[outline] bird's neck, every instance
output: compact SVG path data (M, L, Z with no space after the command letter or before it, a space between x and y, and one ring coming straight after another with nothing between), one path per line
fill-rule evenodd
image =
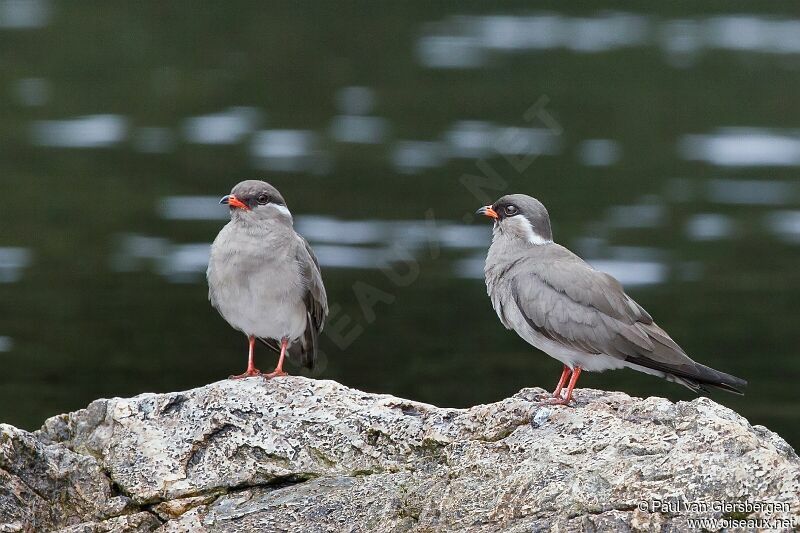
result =
M493 230L492 244L497 243L504 246L515 247L535 247L553 244L553 240L544 238L532 231L529 226L508 226L504 227L500 224L495 224Z

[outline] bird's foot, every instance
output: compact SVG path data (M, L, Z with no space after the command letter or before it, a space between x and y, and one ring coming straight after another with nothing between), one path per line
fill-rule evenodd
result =
M262 376L266 375L256 368L252 368L241 374L237 375L233 375L229 376L229 379L235 379L233 380L244 379L250 377L258 376Z
M285 376L289 375L289 374L281 369L277 369L274 371L269 373L261 374L263 378L267 379L271 379L276 377Z
M552 394L548 393L539 396L536 400L540 403L548 405L564 405L569 406L573 401L574 403L574 398L570 395L565 398L560 395Z

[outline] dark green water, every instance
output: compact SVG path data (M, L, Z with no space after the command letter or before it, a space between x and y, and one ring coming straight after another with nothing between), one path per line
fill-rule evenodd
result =
M338 308L323 342L325 356L320 375L356 387L452 407L496 401L526 386L554 387L561 366L502 328L490 306L479 271L489 236L486 222L468 217L490 197L520 191L539 197L551 211L557 240L620 277L631 293L696 360L751 381L745 398L718 393L712 397L799 445L800 181L800 19L793 4L748 2L670 5L649 13L638 3L608 4L614 13L579 7L464 4L347 4L324 6L232 2L199 8L196 3L31 2L32 7L0 20L0 309L0 421L35 429L48 416L82 407L97 397L178 390L201 385L244 370L247 344L207 304L202 254L224 221L213 202L242 178L261 177L278 186L321 258L330 302ZM694 396L679 386L628 370L582 377L580 385L683 400ZM275 360L262 349L257 359L266 371ZM469 185L488 173L493 188Z

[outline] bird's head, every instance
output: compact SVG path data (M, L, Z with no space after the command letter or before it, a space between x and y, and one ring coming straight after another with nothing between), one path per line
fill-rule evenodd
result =
M544 205L533 197L521 194L511 194L499 198L495 203L480 208L476 214L481 214L493 219L495 232L513 238L523 240L529 244L538 245L552 243L553 239L549 215Z
M277 221L292 224L292 216L286 205L285 200L277 189L268 183L260 180L247 180L241 182L234 187L229 195L223 197L219 203L229 205L231 213L231 218L235 220L244 220L250 222L262 222Z

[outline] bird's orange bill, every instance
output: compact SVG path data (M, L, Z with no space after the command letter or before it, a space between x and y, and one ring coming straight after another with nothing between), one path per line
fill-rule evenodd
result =
M241 201L234 195L227 195L221 199L220 203L229 205L232 208L237 208L246 210L250 209L246 204Z
M490 206L485 206L480 208L477 212L477 214L481 214L494 219L496 220L500 217L499 216L493 208L489 205Z

